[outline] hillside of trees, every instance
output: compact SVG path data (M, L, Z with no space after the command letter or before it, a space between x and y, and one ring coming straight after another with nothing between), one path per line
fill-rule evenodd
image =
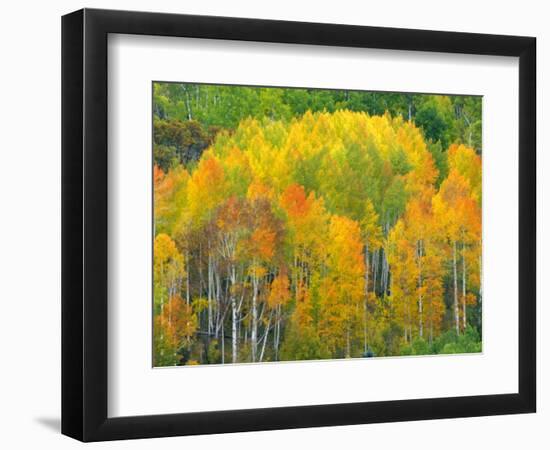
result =
M481 351L481 97L471 97L300 89L260 88L154 82L153 102L154 148L154 366L477 352Z

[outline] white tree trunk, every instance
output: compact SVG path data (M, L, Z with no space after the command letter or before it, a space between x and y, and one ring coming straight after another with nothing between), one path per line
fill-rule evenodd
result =
M252 282L253 282L252 310L251 336L251 344L252 362L256 362L257 346L257 327L258 319L257 304L258 282L258 278L254 273Z
M278 361L279 356L278 353L280 335L281 313L281 307L279 304L276 308L276 321L274 333L274 347L275 361Z
M222 325L221 334L221 360L222 364L225 364L225 335L223 326Z
M261 352L259 358L259 362L262 362L265 351L266 345L268 339L270 326L271 326L271 322L273 314L273 310L270 314L266 328L265 333L263 340Z
M210 246L209 244L208 267L208 291L207 295L208 299L208 316L207 320L208 326L208 333L209 337L212 333L213 327L213 293L214 289L213 287L214 283L213 278L213 270L212 255L210 251Z
M460 333L459 312L458 299L457 271L456 242L457 241L453 241L453 270L454 292L454 307L455 323L455 327L457 335Z
M237 322L237 307L236 300L234 292L234 287L236 282L236 278L235 267L232 265L231 270L230 281L231 279L230 297L232 314L232 362L235 363L237 362L238 349Z

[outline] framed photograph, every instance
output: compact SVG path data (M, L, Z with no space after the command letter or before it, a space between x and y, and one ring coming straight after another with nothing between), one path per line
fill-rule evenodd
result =
M93 441L535 412L536 398L536 172L536 38L261 20L84 9L62 17L62 433L83 441Z

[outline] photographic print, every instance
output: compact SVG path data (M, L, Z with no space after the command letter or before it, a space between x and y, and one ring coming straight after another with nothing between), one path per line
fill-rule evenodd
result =
M152 103L154 212L153 222L153 367L471 353L482 352L482 96L195 84L180 82L154 82Z

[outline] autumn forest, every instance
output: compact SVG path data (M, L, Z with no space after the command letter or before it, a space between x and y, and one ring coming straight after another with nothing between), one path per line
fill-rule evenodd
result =
M154 265L153 270L153 366L264 362L481 352L482 347L481 228L482 176L482 97L334 90L255 87L153 82Z

